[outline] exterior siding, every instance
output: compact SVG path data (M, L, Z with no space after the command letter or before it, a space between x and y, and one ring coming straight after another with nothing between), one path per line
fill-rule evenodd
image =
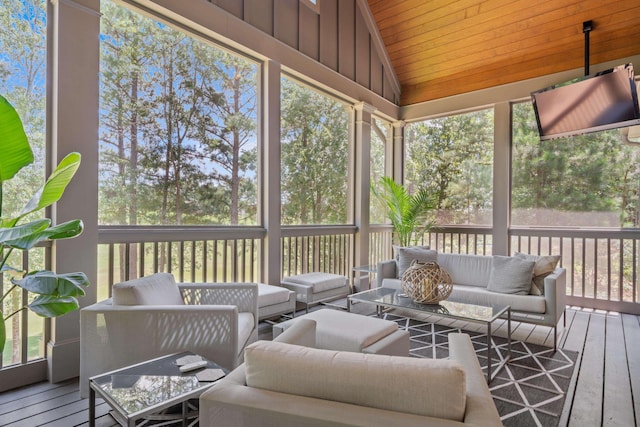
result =
M319 12L313 9L300 0L208 0L213 4L281 42L390 101L396 104L400 97L399 90L394 89L390 76L394 76L394 71L389 69L377 52L384 51L384 46L375 46L376 40L370 33L365 16L369 11L361 11L363 3L356 0L322 0L319 5Z

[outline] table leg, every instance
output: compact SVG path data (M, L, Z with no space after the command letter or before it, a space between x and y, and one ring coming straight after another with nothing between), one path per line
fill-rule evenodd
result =
M507 360L511 360L510 359L512 355L511 350L511 308L509 308L507 312L508 333L508 355Z
M187 427L187 423L188 407L188 402L186 399L183 403L182 401L182 427Z
M487 329L487 383L490 383L492 379L492 357L491 353L492 347L492 343L491 322L488 322Z
M90 387L89 394L89 426L91 427L95 427L95 404L96 400L95 391L92 387Z

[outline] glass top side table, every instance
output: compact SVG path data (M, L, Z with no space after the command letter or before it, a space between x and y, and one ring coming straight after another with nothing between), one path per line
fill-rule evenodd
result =
M147 419L182 419L182 425L186 427L188 418L197 416L197 412L189 411L188 400L196 398L216 382L199 381L196 374L205 368L222 369L225 375L229 372L211 361L201 369L184 373L180 372L177 360L186 356L194 356L192 352L183 352L162 357L95 376L89 379L90 390L89 403L89 426L95 426L95 401L97 396L103 399L113 409L112 416L123 426L135 426L138 420ZM161 412L178 404L182 405L181 414L157 415Z

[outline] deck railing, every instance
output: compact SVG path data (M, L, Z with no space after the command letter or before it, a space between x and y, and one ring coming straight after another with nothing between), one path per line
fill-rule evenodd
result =
M264 229L254 227L101 227L99 233L98 262L98 300L110 297L111 285L121 281L133 279L158 272L171 272L178 282L256 282L260 280L260 255L262 242L266 233Z
M350 273L354 263L354 237L356 229L354 226L328 226L322 227L288 226L282 228L281 251L282 255L281 272L282 277L316 271L338 274L350 277Z
M512 254L518 251L540 255L555 254L561 256L560 265L567 269L567 286L566 293L568 303L578 306L640 314L640 289L638 285L640 261L640 232L636 230L576 229L572 230L550 229L514 229L510 231L510 244Z
M113 283L161 271L172 272L178 281L194 282L199 281L261 281L262 244L267 231L257 227L187 227L175 228L153 227L101 227L99 232L98 285L98 300L108 298ZM510 253L524 252L536 255L557 254L561 256L560 265L567 269L567 302L572 305L640 314L640 234L637 230L545 229L513 228L510 232ZM332 272L350 277L354 263L356 227L350 226L335 226L321 227L300 226L282 228L281 249L281 275L285 276L312 271ZM7 344L0 364L0 368L28 363L44 357L48 338L46 322L26 309L7 322ZM492 255L492 230L487 227L438 227L417 242L442 252ZM391 258L391 227L381 225L371 227L369 238L369 263L374 266L378 261ZM47 247L14 256L23 256L12 263L21 263L26 270L45 268ZM5 308L20 307L29 301L28 292L16 288ZM12 286L7 278L1 276L3 294Z
M23 364L45 357L46 343L49 339L49 328L45 326L49 321L26 309L18 310L30 303L34 296L22 288L13 286L8 276L0 273L0 287L1 295L5 295L2 313L4 317L19 311L5 323L6 331L6 339L5 348L0 358L0 369L7 366ZM47 252L52 245L46 244L28 251L14 251L10 256L8 265L19 266L25 271L44 269L48 267L47 258Z

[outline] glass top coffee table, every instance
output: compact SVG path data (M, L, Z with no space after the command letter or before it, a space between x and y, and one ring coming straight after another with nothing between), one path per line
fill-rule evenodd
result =
M95 407L96 395L103 399L113 410L111 414L121 426L135 426L138 420L149 419L171 419L182 420L182 425L186 427L188 419L197 416L197 411L189 411L188 400L197 398L217 380L209 381L216 376L203 377L206 373L226 375L229 371L212 362L197 370L180 373L178 361L186 356L195 356L190 352L183 352L162 357L89 378L90 389L89 402L89 426L95 426ZM161 414L164 410L181 404L181 411L176 414ZM217 370L204 373L205 369ZM196 375L201 376L201 382Z
M383 309L392 309L397 308L441 316L449 318L486 324L487 329L487 382L490 382L511 357L511 307L507 305L487 305L464 303L447 300L442 301L438 304L421 304L415 302L400 290L389 288L380 287L354 294L348 295L348 312L352 303L357 302L376 304L377 312L380 316ZM493 347L492 336L492 323L506 314L507 324L507 335L508 355L494 370L492 364L492 351Z

